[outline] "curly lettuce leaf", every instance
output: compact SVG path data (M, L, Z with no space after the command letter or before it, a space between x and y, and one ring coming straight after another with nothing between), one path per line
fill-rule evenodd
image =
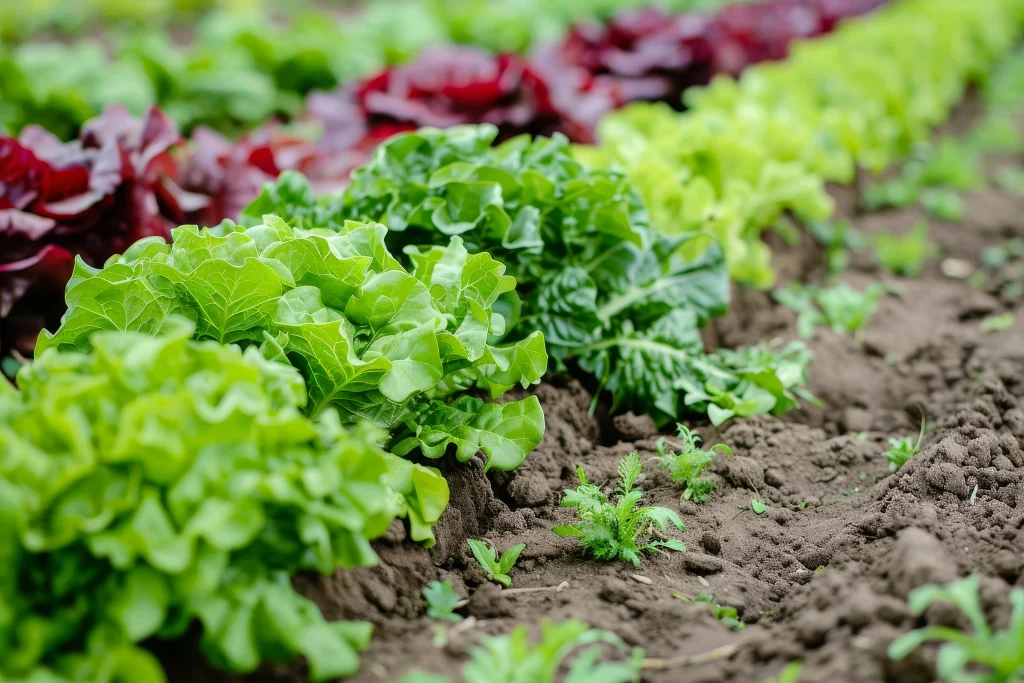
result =
M432 279L431 291L450 279L444 245L457 237L468 253L487 254L507 264L517 283L515 300L503 292L485 302L495 313L490 319L490 335L519 341L515 348L521 351L536 331L541 332L557 368L576 363L611 391L615 409L644 411L667 423L688 409L673 374L693 375L706 358L697 328L727 309L730 290L727 255L701 223L712 211L714 188L706 188L707 207L674 235L660 235L651 226L643 201L624 176L614 171L590 170L574 157L565 138L518 137L492 147L497 131L492 125L478 125L441 130L427 129L394 137L380 146L369 164L353 172L351 185L342 193L318 197L299 174L284 174L243 213L242 221L253 223L260 212L275 211L315 229L343 232L346 219L379 220L388 223L387 246L406 253L419 280ZM483 336L483 318L456 337L478 348ZM782 206L798 205L803 191L780 184L775 190L789 198ZM648 349L671 328L686 328L658 344L653 356L635 354L638 348ZM543 372L539 350L520 354L537 373ZM481 282L495 281L491 266L482 261ZM467 386L470 380L457 373L443 383ZM444 441L449 437L429 432L429 439ZM507 379L496 387L512 386Z
M526 387L539 381L548 363L542 336L538 332L510 344L497 344L508 324L497 303L517 304L515 279L504 274L504 266L486 254L470 254L457 235L447 245L409 254L415 266L407 272L384 246L388 230L380 224L348 222L337 229L295 230L277 216L266 216L263 223L246 228L227 221L212 229L186 225L175 230L170 245L158 239L141 242L97 270L78 262L67 295L69 308L57 333L42 333L37 349L89 349L90 335L98 330L137 330L158 333L170 313L183 315L196 322L195 338L260 347L268 358L288 362L300 370L308 386L307 414L315 418L328 408L338 409L345 423L366 419L386 429L401 425L425 405L478 386L496 397L515 385ZM522 456L540 444L540 434L532 431ZM501 467L516 467L522 459L503 459Z
M447 502L448 488L438 473L380 450L381 430L365 424L347 430L332 410L316 423L304 415L307 397L303 379L294 368L265 358L254 345L245 350L211 341L193 341L195 323L172 316L161 333L108 331L92 334L89 351L49 348L18 372L18 390L0 393L0 625L0 677L16 680L164 681L158 663L137 645L148 637L180 638L197 619L203 626L203 649L214 664L233 673L249 673L265 662L289 662L304 655L315 681L353 674L369 635L370 625L326 621L314 604L294 593L288 577L303 569L329 574L339 567L369 566L377 561L369 543L399 514L409 514L415 534L422 538Z

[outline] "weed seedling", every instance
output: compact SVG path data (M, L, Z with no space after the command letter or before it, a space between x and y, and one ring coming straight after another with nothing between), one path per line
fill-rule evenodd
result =
M803 666L803 661L793 661L786 665L778 677L766 680L765 683L798 683L800 674Z
M497 549L486 541L468 539L467 541L475 558L487 573L491 580L505 587L511 586L511 579L508 573L515 564L521 552L525 549L525 544L520 544L512 547L505 551L498 560Z
M922 191L920 195L921 205L930 215L945 221L954 222L962 220L966 212L965 204L961 196L954 191L946 188L936 188Z
M981 328L983 332L990 333L1009 330L1015 323L1015 316L1013 312L1003 312L1005 313L986 317L981 322Z
M642 471L642 463L637 453L633 452L621 460L618 467L619 481L616 491L617 499L614 506L598 487L588 482L582 467L576 468L580 484L577 488L564 491L560 506L576 508L580 521L573 525L559 525L552 530L561 537L577 537L585 555L590 555L599 560L610 561L617 559L631 562L635 567L641 564L640 554L645 551L659 551L663 548L685 552L685 545L678 539L662 540L655 538L655 532L663 530L670 523L682 532L685 528L676 513L664 507L638 507L643 491L635 487L635 483Z
M710 594L701 594L694 598L681 593L674 592L673 596L685 602L699 602L706 603L712 606L716 618L728 627L738 631L745 628L745 624L739 619L737 610L732 607L722 605L716 602Z
M462 620L462 616L453 612L462 599L454 590L449 580L443 582L433 581L423 588L422 592L427 604L427 614L428 618L440 621L455 622Z
M898 439L889 438L890 448L883 453L890 465L890 470L895 473L908 461L919 452L925 429L925 421L922 420L919 436L915 444L912 436Z
M900 661L925 642L936 641L943 643L939 649L936 666L939 678L950 683L1016 683L1024 679L1024 590L1014 588L1010 595L1012 613L1009 626L1005 631L994 631L985 618L979 593L979 575L972 575L964 579L944 586L924 585L912 591L908 602L911 613L921 615L932 603L941 602L951 604L960 610L970 622L973 633L969 634L948 626L928 626L903 635L891 644L888 651L890 658Z
M760 515L764 514L767 510L767 506L758 499L751 499L751 509L756 515Z
M701 473L712 461L717 450L729 456L733 455L731 448L721 442L704 451L700 447L702 437L690 431L684 424L677 424L677 435L683 442L679 452L666 452L664 437L657 441L657 461L660 468L668 470L673 482L685 484L686 488L683 499L701 503L707 500L714 486L714 482L700 477Z
M924 261L939 254L936 246L928 240L928 225L921 222L917 224L907 236L899 236L888 233L879 233L874 236L874 246L877 260L888 271L896 275L915 277L921 274Z
M860 332L875 309L879 299L885 291L884 287L876 283L868 286L865 290L859 291L844 282L832 287L818 288L805 287L795 283L774 291L775 299L783 306L797 313L797 328L800 335L806 338L812 336L814 329L820 326L830 327L835 333L852 332Z

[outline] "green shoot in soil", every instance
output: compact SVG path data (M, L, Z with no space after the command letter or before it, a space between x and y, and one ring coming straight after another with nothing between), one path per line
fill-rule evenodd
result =
M863 235L855 229L849 220L840 221L809 221L806 228L816 242L825 249L830 274L835 275L845 270L849 260L849 252L861 249L864 245Z
M497 554L497 549L487 541L468 539L467 541L475 558L488 575L491 580L505 587L511 586L511 580L508 573L515 564L521 552L525 549L525 544L519 544L510 548L503 553L499 560Z
M890 465L890 471L895 472L902 468L903 465L919 452L921 443L925 432L925 421L922 420L919 436L915 444L912 436L898 439L889 438L890 448L883 453Z
M988 333L1005 331L1013 327L1015 323L1015 316L1013 312L1005 312L1001 314L989 316L985 318L981 321L981 328L983 332Z
M734 630L741 630L745 628L745 624L739 619L737 610L732 607L722 605L716 602L710 594L703 593L694 598L674 591L673 596L685 602L700 602L707 603L712 606L716 618L725 625Z
M618 465L619 483L616 489L617 502L613 505L598 487L588 482L582 467L576 468L581 486L564 491L560 506L576 508L580 520L577 524L556 526L552 531L562 537L578 537L584 555L592 555L595 559L609 561L619 559L639 566L641 562L640 554L645 551L659 551L663 548L685 552L685 545L678 539L661 540L654 538L654 532L664 530L669 523L682 532L684 527L676 512L663 507L637 507L643 492L634 486L643 466L637 453L633 452L622 460Z
M751 499L751 508L753 512L757 515L762 515L767 511L767 507L764 503L757 499Z
M797 313L797 326L799 334L806 338L812 336L815 328L821 326L829 327L836 333L861 331L870 316L874 311L885 288L879 284L871 284L863 291L859 291L844 282L832 287L815 288L793 283L774 292L775 299L783 306Z
M876 257L879 263L887 270L895 275L914 277L920 275L925 260L936 256L938 251L935 245L928 240L928 227L926 223L918 222L907 236L899 236L888 233L877 233L873 238Z
M889 646L889 656L895 660L903 659L925 642L934 641L943 643L939 649L936 664L938 677L948 683L1017 683L1024 679L1024 590L1018 588L1010 592L1012 611L1009 627L1002 631L994 631L985 618L979 591L979 575L972 575L964 579L944 586L926 585L913 590L909 597L909 609L915 615L920 615L935 602L950 603L959 609L971 624L973 633L968 634L948 626L928 626L903 635Z
M433 581L423 588L422 592L427 604L427 614L428 618L440 621L457 622L464 618L460 615L453 612L462 599L454 590L449 580L443 582Z
M936 188L922 191L920 197L922 206L930 215L945 221L954 222L962 220L966 212L965 204L961 196L954 191L946 188Z
M673 482L686 484L686 488L682 499L701 503L706 501L714 487L714 482L700 477L701 473L712 462L716 449L729 456L733 455L732 449L723 443L716 444L706 451L700 448L701 437L690 431L684 424L677 424L677 434L683 442L679 452L666 452L664 436L657 441L658 456L656 459L660 468L669 470Z
M766 680L765 683L798 683L800 674L803 666L803 661L793 661L786 665L778 677Z

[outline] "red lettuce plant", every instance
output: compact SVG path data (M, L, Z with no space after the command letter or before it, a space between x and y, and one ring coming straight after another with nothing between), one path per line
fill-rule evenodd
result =
M84 125L78 140L66 144L36 125L25 128L19 138L0 137L0 355L31 352L39 328L56 326L64 309L61 291L69 278L75 254L97 266L112 254L120 253L139 238L163 234L208 203L207 198L183 191L175 182L176 166L170 151L180 140L176 126L160 110L152 109L141 119L134 118L124 107L114 106Z
M830 32L842 18L863 14L883 4L886 0L770 0L766 2L729 5L715 13L691 13L667 14L655 7L622 13L605 24L584 24L576 26L561 44L541 48L534 54L533 63L548 65L548 73L582 68L603 91L615 93L619 100L663 101L681 107L681 95L685 88L706 83L717 73L738 74L750 64L784 58L792 41Z

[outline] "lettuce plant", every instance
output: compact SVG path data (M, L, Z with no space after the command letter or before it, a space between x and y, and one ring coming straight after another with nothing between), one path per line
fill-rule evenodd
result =
M437 472L415 466L377 448L378 430L365 425L349 432L332 413L315 423L302 414L307 395L301 375L291 367L265 359L257 350L190 341L194 326L182 318L170 318L159 337L135 332L102 332L92 336L90 352L49 348L19 372L17 390L0 378L0 553L5 559L0 585L0 676L5 680L85 681L104 683L129 680L157 683L165 679L155 658L137 645L148 638L181 638L197 620L202 626L203 650L214 665L228 671L247 674L266 661L287 662L304 655L314 681L353 674L372 630L369 624L326 621L315 605L292 590L289 577L300 569L324 572L376 563L370 544L406 506L403 494L427 507L446 504L447 488ZM418 487L411 469L439 483L442 499L429 501L430 487Z
M43 326L55 327L64 309L60 294L70 276L75 255L81 255L89 264L99 265L107 258L128 248L136 240L155 235L167 235L171 227L183 221L188 213L206 204L206 198L183 191L174 181L177 167L171 151L180 141L178 130L167 116L153 108L140 119L131 116L124 107L112 107L85 125L78 141L66 144L38 126L27 127L17 139L0 136L0 241L0 356L16 351L30 357L34 339Z
M745 382L722 358L705 354L699 327L726 310L730 285L721 251L706 234L692 233L672 238L657 234L650 226L644 203L621 174L589 170L572 156L565 138L517 137L492 148L498 129L485 125L439 130L427 129L395 137L377 149L373 162L354 171L351 185L342 193L317 196L297 174L284 174L242 213L241 221L253 224L272 211L303 227L337 229L348 219L379 220L390 226L386 241L393 252L461 237L470 252L486 252L507 263L517 281L522 302L499 299L495 307L505 316L508 339L522 339L539 328L558 369L572 363L591 373L612 396L614 409L646 412L662 423L674 420L686 407L687 389L715 378L729 390ZM751 375L747 384L776 387L779 383L767 375Z
M169 314L182 314L196 321L196 338L260 347L265 356L292 364L300 370L310 390L306 413L313 417L333 406L346 424L364 419L391 430L393 451L402 455L419 446L427 457L441 457L449 444L456 444L459 459L465 461L482 449L487 456L487 468L514 469L542 439L544 419L537 397L496 405L465 394L450 402L446 400L476 386L496 397L516 384L526 387L538 381L548 365L543 336L536 332L509 346L491 343L504 332L505 319L493 309L500 296L514 302L515 279L504 275L504 266L486 254L469 254L457 236L447 246L408 251L414 265L411 273L402 268L385 246L386 228L380 224L349 222L336 231L293 229L276 216L267 216L262 224L248 228L226 221L215 228L179 227L168 245L160 237L141 241L99 270L78 262L67 293L68 311L58 332L42 334L36 348L87 349L92 332L107 329L159 332Z

